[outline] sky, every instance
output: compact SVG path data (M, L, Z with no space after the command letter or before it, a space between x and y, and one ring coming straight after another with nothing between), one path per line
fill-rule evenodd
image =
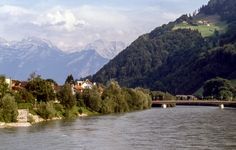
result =
M1 21L0 28L0 37L9 41L20 40L30 37L36 37L50 41L55 45L65 51L69 51L83 48L88 44L97 40L112 41L121 41L128 45L139 36L150 31L159 26L174 20L183 14L191 13L199 8L204 4L207 4L208 0L199 0L195 1L189 0L0 0L0 17Z

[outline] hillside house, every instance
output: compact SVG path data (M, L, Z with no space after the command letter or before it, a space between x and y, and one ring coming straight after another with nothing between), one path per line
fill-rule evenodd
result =
M95 83L93 83L87 79L84 81L76 81L76 85L75 83L74 88L75 92L79 92L82 93L84 89L92 89L93 86L97 84Z
M197 20L197 24L200 25L205 25L210 26L210 23L207 21L203 20L199 20L198 22Z
M24 81L12 80L12 90L16 92L22 89L24 89L28 82Z
M5 78L5 83L8 84L8 88L10 88L11 90L12 86L12 80L9 78Z

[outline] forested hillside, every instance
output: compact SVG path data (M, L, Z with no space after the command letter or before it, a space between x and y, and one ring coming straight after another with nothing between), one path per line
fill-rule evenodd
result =
M211 0L207 5L202 7L197 14L190 15L183 15L175 21L157 28L150 33L141 36L128 47L93 76L94 81L105 83L111 79L117 80L122 86L133 87L139 86L156 90L168 91L174 94L191 94L198 90L207 80L218 77L225 78L231 80L236 79L236 19L235 15L236 5L236 1L232 0ZM200 30L205 27L213 33L206 36L203 36L205 30ZM185 24L185 28L177 28L175 27L181 24Z

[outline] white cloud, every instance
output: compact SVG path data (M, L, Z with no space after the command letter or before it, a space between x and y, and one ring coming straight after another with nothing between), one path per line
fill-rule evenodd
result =
M29 11L28 10L21 7L9 5L4 5L0 6L0 14L3 15L7 15L15 17L17 17L29 14Z
M83 47L92 42L99 39L103 39L107 41L121 41L128 44L144 33L149 32L156 27L162 24L174 19L180 15L171 12L162 10L160 7L145 7L141 10L136 8L123 8L99 6L84 5L71 8L66 8L61 6L51 7L46 10L33 10L20 7L18 6L4 5L0 7L0 19L5 20L0 25L0 36L11 40L15 40L31 36L34 36L52 41L52 43L65 50L74 49L77 47Z
M53 9L46 13L41 15L40 14L37 20L33 22L35 24L44 27L48 27L61 30L72 31L76 30L77 27L79 27L83 26L87 24L84 20L78 19L77 17L71 10L67 9L55 8L57 9Z

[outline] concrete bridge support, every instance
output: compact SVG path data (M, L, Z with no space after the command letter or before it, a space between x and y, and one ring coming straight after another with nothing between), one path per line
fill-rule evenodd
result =
M224 104L221 104L219 105L220 109L224 109Z
M167 104L162 104L162 108L166 109L167 108Z

